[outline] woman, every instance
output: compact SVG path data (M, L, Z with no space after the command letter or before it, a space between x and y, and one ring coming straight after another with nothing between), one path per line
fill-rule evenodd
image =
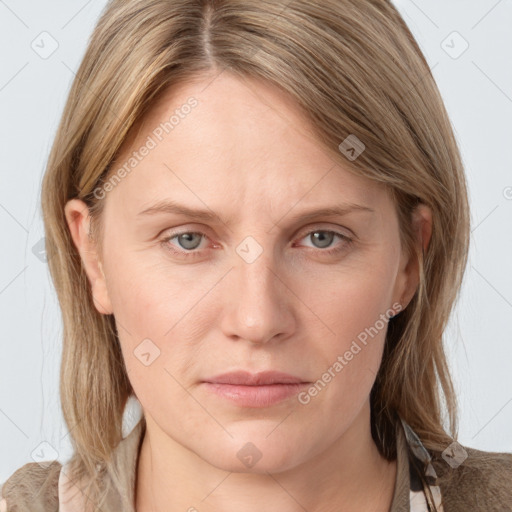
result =
M469 240L469 216L465 175L451 126L427 62L396 9L387 1L324 0L313 1L113 0L108 5L95 30L70 93L45 174L42 198L50 268L63 313L64 339L60 392L75 455L63 466L57 461L22 466L2 487L5 510L250 511L256 510L437 511L512 510L512 454L486 453L458 444L456 402L441 339L463 279ZM132 431L122 436L128 401L140 404L141 416Z

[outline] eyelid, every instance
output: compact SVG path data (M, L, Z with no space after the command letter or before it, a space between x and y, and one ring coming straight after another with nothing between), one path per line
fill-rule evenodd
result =
M299 231L299 235L304 234L299 238L302 238L312 232L316 231L320 231L333 232L339 234L348 238L355 239L357 238L354 232L348 228L341 226L337 225L333 227L333 225L325 225L330 223L318 223L310 225L302 229L304 230ZM342 232L342 230L348 231L348 234Z

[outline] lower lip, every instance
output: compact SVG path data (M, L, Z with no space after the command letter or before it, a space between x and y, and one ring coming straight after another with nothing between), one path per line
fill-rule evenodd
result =
M227 384L204 382L206 389L222 397L230 400L243 407L268 407L278 403L299 393L301 390L310 385L309 383L287 384L255 385L239 385Z

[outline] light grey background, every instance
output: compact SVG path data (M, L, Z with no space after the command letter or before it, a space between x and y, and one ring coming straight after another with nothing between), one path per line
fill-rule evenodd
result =
M2 238L0 274L0 303L2 336L0 366L0 483L21 465L37 459L37 453L65 462L71 453L67 431L61 416L58 389L61 337L60 313L46 264L37 251L43 232L39 201L41 180L51 144L67 93L98 15L106 4L105 0L62 0L58 1L0 0L0 36L1 48L0 85L0 136L1 152L0 223ZM425 53L446 104L463 156L469 181L472 210L472 245L467 273L460 300L445 337L461 407L460 443L489 451L512 451L512 267L512 65L512 2L505 0L396 0L396 4Z

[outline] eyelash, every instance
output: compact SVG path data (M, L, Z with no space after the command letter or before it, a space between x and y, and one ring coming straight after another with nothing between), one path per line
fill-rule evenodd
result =
M201 251L193 249L189 251L181 250L176 250L170 241L184 234L197 234L208 238L207 235L201 232L193 231L182 231L170 235L161 240L161 244L172 253L179 256L183 256L187 258L194 257L200 254ZM331 230L321 229L315 229L310 231L300 238L300 240L314 233L319 232L333 234L342 239L345 243L333 249L316 249L323 254L329 255L335 255L345 250L353 243L353 239L339 232Z

